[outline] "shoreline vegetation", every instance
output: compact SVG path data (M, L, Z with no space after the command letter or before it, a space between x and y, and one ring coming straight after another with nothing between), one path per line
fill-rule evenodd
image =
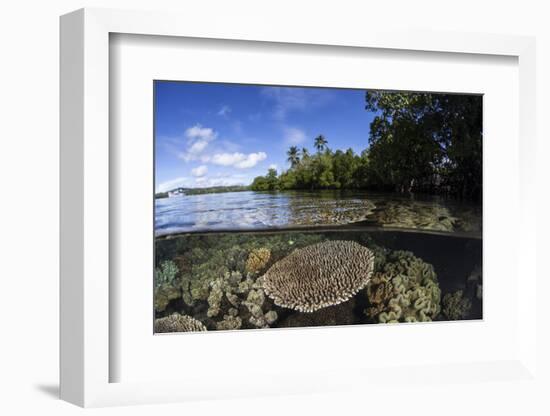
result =
M216 193L237 192L250 191L252 187L248 186L244 186L237 185L233 186L220 186L200 188L176 188L166 192L155 193L155 198L157 199L170 197L170 193L174 193L184 195L192 195L209 194Z
M370 126L369 146L358 155L351 148L346 150L332 150L326 137L321 134L316 137L313 144L316 152L312 154L306 147L291 146L286 153L290 168L278 174L275 169L269 169L266 175L256 177L250 186L236 186L186 189L182 188L155 194L155 198L167 197L172 193L190 195L214 193L247 191L326 190L362 190L404 193L416 193L447 196L480 202L482 195L482 95L471 95L367 91L365 97L365 109L376 114Z
M328 146L328 140L321 134L314 139L315 154L311 154L307 148L290 147L286 153L290 168L279 175L271 168L265 176L256 177L250 188L255 191L334 189L384 191L403 193L441 194L476 201L482 200L482 97L478 95L463 95L411 93L366 92L366 109L377 114L370 125L369 146L358 155L352 149L332 151Z

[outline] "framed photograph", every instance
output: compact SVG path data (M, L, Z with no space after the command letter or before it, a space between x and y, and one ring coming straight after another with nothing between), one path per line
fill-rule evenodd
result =
M274 25L237 36L224 24L209 29L193 24L182 27L177 15L86 9L61 17L61 397L82 406L148 403L212 398L331 391L368 386L372 392L399 377L404 387L430 382L524 380L535 376L536 324L527 318L537 309L529 288L536 284L533 225L530 217L534 155L529 145L534 139L534 39L502 35L402 33L371 27L360 37L336 33L279 31ZM233 377L209 377L213 372Z
M482 319L482 94L379 91L356 89L252 85L155 80L154 84L155 120L155 333L342 325Z

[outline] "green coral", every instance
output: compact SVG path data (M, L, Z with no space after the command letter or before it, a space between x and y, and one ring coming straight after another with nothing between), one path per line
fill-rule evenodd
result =
M449 320L460 320L465 318L468 314L472 306L471 302L468 298L464 298L463 290L458 290L458 291L444 295L442 302L442 315Z
M423 322L432 320L440 313L440 305L441 293L435 272L432 265L426 263L421 259L406 251L394 251L387 255L386 263L380 271L374 274L366 289L366 293L369 304L365 312L372 320L382 323L407 322Z
M177 277L179 271L177 265L172 261L168 260L161 263L159 269L158 267L155 271L154 307L156 311L161 312L165 310L171 300L177 299L182 295Z
M166 260L161 263L159 268L156 269L155 274L155 286L171 285L175 286L177 276L178 272L178 268L174 261Z

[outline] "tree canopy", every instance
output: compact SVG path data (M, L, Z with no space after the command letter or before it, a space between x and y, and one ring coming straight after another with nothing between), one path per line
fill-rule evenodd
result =
M322 134L316 137L312 143L318 152L311 156L305 147L301 151L294 145L286 153L291 167L279 175L271 168L266 176L255 177L251 190L320 189L370 189L405 192L443 193L465 198L480 199L482 190L482 97L477 95L421 93L404 93L367 91L365 109L375 115L370 125L369 146L358 155L352 149L332 151L328 146L328 141Z

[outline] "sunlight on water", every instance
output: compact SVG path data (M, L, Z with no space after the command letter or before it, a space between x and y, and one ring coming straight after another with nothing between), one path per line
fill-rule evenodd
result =
M155 200L155 232L157 236L183 232L214 230L263 229L293 227L325 226L364 223L371 225L436 231L481 233L481 210L479 205L469 204L438 197L429 197L415 198L392 194L377 194L362 192L341 192L331 191L310 193L297 191L268 193L249 191L198 195L183 195Z

